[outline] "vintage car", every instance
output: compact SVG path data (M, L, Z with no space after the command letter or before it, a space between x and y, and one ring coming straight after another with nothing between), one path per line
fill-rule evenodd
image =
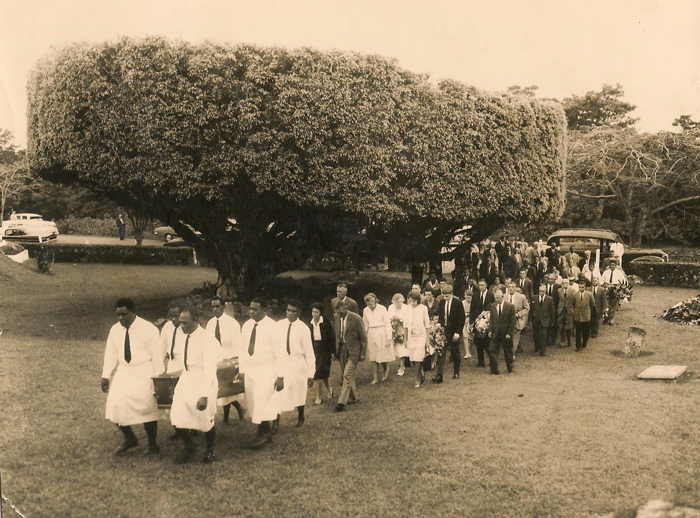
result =
M601 250L601 261L609 257L612 244L619 243L624 246L623 263L627 264L638 261L668 262L668 254L659 249L651 249L627 247L618 235L610 230L578 228L566 228L554 232L547 240L548 245L555 241L562 253L567 252L572 245L575 252L581 255L589 249L594 257L597 249Z
M31 243L35 242L42 243L56 239L59 234L56 224L51 221L47 221L43 220L41 215L30 213L13 213L8 220L4 221L0 229L0 238L8 241L24 243Z
M154 235L161 237L167 242L169 242L178 237L177 233L175 231L172 227L168 226L161 226L154 229Z

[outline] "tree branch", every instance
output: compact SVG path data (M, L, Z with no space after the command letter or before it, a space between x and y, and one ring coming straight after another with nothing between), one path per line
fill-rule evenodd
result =
M604 199L615 198L616 196L611 194L609 195L591 195L579 192L572 189L568 189L567 192L574 195L585 198L592 199Z
M692 196L675 200L659 207L655 209L650 212L651 215L655 214L675 205L689 201L700 200L700 195Z

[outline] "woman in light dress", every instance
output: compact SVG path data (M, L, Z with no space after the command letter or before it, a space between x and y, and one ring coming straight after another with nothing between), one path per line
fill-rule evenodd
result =
M462 335L463 343L463 358L467 359L471 358L470 347L470 342L471 338L469 330L469 321L470 307L472 295L471 287L466 287L463 293L464 297L462 301L466 317Z
M403 323L398 330L398 334L403 337L403 343L396 342L392 332L392 343L395 355L400 361L400 366L397 373L398 376L403 376L405 371L404 360L408 358L409 354L406 345L406 341L409 312L409 308L404 303L405 298L402 294L398 293L392 297L392 303L388 309L389 322L395 317Z
M415 373L415 377L414 388L419 388L425 379L423 371L423 361L425 357L426 350L429 345L429 338L430 322L427 307L420 302L420 292L416 291L412 291L409 295L409 321L408 334L406 342L409 358L414 367Z
M374 293L368 293L364 298L366 305L363 312L363 320L365 328L367 332L367 356L372 365L373 378L372 385L379 383L379 372L380 366L383 367L381 381L385 381L389 375L388 362L395 360L391 337L392 339L392 330L388 312L384 306L378 303L378 299Z

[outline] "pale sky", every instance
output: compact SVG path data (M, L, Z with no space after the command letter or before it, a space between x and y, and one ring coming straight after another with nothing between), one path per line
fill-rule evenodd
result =
M0 127L11 130L19 146L26 147L26 83L30 69L52 47L75 41L103 41L125 36L158 35L195 42L206 40L274 46L350 50L396 58L401 66L414 72L427 73L435 80L450 78L487 90L504 91L509 85L539 85L539 96L561 98L600 89L604 83L623 85L626 101L638 106L633 116L640 118L638 128L643 131L673 130L672 121L681 114L690 114L700 121L700 0L466 0L458 1L400 0L199 0L0 0Z

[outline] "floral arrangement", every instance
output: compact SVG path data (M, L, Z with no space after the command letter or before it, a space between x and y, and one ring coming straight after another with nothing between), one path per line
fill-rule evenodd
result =
M473 325L474 333L482 337L486 336L489 332L490 320L490 311L483 311L477 318Z
M393 316L390 322L392 330L392 340L395 345L400 345L404 343L405 339L405 330L403 321L397 316Z
M447 341L444 329L439 323L439 318L435 316L430 319L429 342L430 344L426 351L426 355L431 355L434 353L441 354L447 344Z
M606 291L606 294L609 304L613 304L616 302L620 304L631 302L633 294L633 286L626 280L617 284L609 286Z

